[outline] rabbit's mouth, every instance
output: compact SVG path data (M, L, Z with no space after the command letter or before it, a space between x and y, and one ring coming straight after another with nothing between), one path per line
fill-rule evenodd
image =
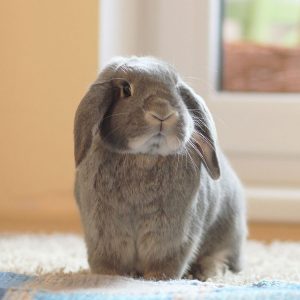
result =
M152 122L146 131L138 136L127 139L127 147L130 153L140 153L154 155L163 155L163 156L181 153L190 139L191 136L194 129L193 121L188 118L184 121L179 121L174 122L170 117L170 123L152 121ZM165 119L168 120L169 118ZM179 117L175 116L177 118Z
M128 146L131 153L141 153L153 155L154 154L163 155L167 155L176 153L182 146L182 142L180 138L176 136L176 134L165 133L161 131L129 139Z

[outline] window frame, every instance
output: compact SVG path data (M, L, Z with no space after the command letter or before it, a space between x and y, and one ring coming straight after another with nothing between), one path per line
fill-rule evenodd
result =
M299 127L300 113L300 93L269 93L247 92L231 92L218 89L220 76L211 71L212 70L217 70L221 61L220 57L221 43L222 18L215 17L223 15L221 11L223 1L211 0L207 7L209 11L208 17L209 29L207 36L203 40L207 41L209 45L206 58L210 63L211 68L208 77L208 81L213 82L214 89L211 91L205 91L205 98L213 114L221 116L226 120L227 126L234 130L232 134L227 130L222 130L222 121L220 122L215 118L222 146L235 165L236 164L240 175L246 182L253 183L263 183L271 185L298 185L300 182L300 141L292 137L297 137L297 124ZM255 132L256 138L253 143L251 135L253 131L252 125L244 126L245 131L239 132L238 122L233 121L244 111L246 111L248 120L252 123L255 121L266 125L260 124L260 130ZM283 117L286 124L282 125L279 121ZM215 45L219 45L219 50L215 49ZM202 20L206 16L202 14ZM286 132L290 133L286 136Z

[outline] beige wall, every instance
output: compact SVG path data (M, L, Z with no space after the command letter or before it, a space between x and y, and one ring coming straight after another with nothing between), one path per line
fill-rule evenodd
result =
M97 70L97 33L98 13L97 0L53 0L49 1L33 0L0 1L0 140L0 231L18 227L17 222L24 224L24 229L57 229L55 223L64 222L78 227L78 221L72 195L74 170L73 155L73 117L77 105L90 82L95 78ZM39 227L39 219L50 223L43 228Z

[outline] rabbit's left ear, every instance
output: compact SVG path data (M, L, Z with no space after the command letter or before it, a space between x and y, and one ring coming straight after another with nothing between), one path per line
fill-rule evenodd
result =
M104 115L112 101L112 90L110 80L106 83L102 84L96 83L91 86L79 105L76 112L74 126L74 148L75 162L76 168L85 157L92 144L93 136L93 126L100 123Z
M189 110L189 112L193 117L195 127L195 131L193 134L193 141L198 151L203 163L211 178L217 180L220 176L220 170L218 158L216 148L216 141L217 139L215 126L211 115L203 99L199 96L187 85L182 81L178 86L179 92L185 104Z

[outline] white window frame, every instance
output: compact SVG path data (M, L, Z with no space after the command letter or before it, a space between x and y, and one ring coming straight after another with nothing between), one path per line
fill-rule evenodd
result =
M300 94L252 93L242 93L218 91L215 88L217 84L217 74L211 70L217 70L218 56L218 40L220 0L102 0L100 4L100 25L99 63L102 67L113 55L150 55L157 56L172 63L188 82L206 101L215 119L221 145L235 168L247 187L250 202L249 206L250 218L255 219L272 219L272 215L262 217L257 209L253 209L255 201L259 201L261 207L265 205L264 211L268 211L269 205L282 207L282 201L291 201L292 205L287 209L284 220L300 221L300 189L296 188L300 185L300 138L297 139L297 126L300 127ZM273 204L272 199L278 189L281 196ZM290 185L294 186L294 193L290 194ZM279 220L278 215L273 214L274 220ZM258 128L254 132L253 127Z
M253 183L262 183L274 185L300 185L300 139L295 138L300 124L300 93L278 93L234 92L218 91L215 89L207 93L206 100L209 104L212 111L215 115L223 116L226 121L225 128L222 123L216 119L217 126L221 143L227 154L239 167L239 172L246 182ZM220 19L215 16L219 15L220 1L216 0L211 0L208 6L210 19L209 21L210 27L209 32L217 32L220 27ZM218 42L216 39L218 35L211 35L206 38L210 46L209 50L205 59L210 60L211 70L216 70L218 67L218 53L214 49ZM211 71L209 75L209 81L216 85L218 79ZM253 131L253 125L260 130ZM226 129L226 127L230 127L230 131ZM239 118L239 122L235 121Z

